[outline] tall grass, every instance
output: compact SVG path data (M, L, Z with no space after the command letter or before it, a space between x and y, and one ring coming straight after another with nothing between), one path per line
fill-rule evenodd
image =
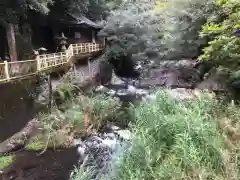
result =
M135 124L134 129L136 136L129 151L127 151L118 169L118 174L115 180L154 180L187 179L201 180L204 179L239 179L239 149L235 146L235 151L226 144L226 140L233 142L225 132L224 125L221 127L219 122L212 113L218 106L217 101L208 98L204 96L192 101L179 101L172 98L163 91L158 93L157 100L149 104L145 104L137 108L135 112Z

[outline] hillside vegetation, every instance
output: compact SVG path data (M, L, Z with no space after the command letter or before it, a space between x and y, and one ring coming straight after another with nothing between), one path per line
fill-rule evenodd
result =
M134 110L134 116L132 120L132 130L134 133L134 137L130 147L124 152L124 156L115 162L116 169L112 179L120 180L157 179L165 180L174 179L182 179L197 180L210 179L217 180L240 179L239 168L239 116L239 107L233 105L229 105L220 100L218 100L206 93L201 94L198 98L183 101L174 98L164 90L157 91L157 98L154 102L142 104ZM87 169L84 168L76 169L76 174L73 180L83 180L94 179L91 170L91 166Z
M120 100L107 95L86 94L72 91L76 89L71 81L61 84L56 94L62 103L61 105L54 107L51 115L41 116L44 127L43 139L33 139L31 144L27 146L28 150L45 149L56 145L65 147L71 146L72 142L75 137L81 138L98 134L106 124L120 124L133 133L129 148L125 148L124 155L112 163L113 171L110 177L98 177L98 179L109 180L240 180L240 123L239 102L234 99L231 104L223 99L221 95L216 97L209 93L201 93L196 98L182 100L174 98L167 90L158 90L156 100L129 107L123 107ZM78 1L56 1L48 0L43 2L37 1L29 1L29 6L23 6L11 13L10 20L4 16L0 17L0 22L17 21L17 14L23 15L31 10L45 14L50 13L59 13L58 9L63 9L67 12L80 12L96 20L106 20L105 27L100 31L99 36L107 36L110 44L102 58L107 61L119 67L126 61L154 61L158 63L165 60L196 59L200 62L211 62L210 70L216 69L229 75L227 81L238 93L240 78L240 4L239 0L156 0L151 1L141 0L133 0L119 1L103 0L99 1L87 0L82 3ZM90 180L95 179L92 166L84 167L80 166L75 168L71 180ZM0 163L5 167L13 160L9 159L0 159ZM205 80L206 72L201 80ZM2 4L7 6L7 0ZM9 9L15 9L11 5Z
M222 100L210 98L204 94L193 100L182 101L172 98L167 92L160 90L156 101L149 104L145 104L135 108L132 129L135 135L130 149L126 151L124 157L118 162L114 179L119 180L137 180L141 179L148 180L156 179L161 180L178 179L201 180L207 179L222 180L232 179L236 180L240 178L239 169L240 164L239 141L239 105L229 104ZM191 0L172 0L151 2L146 5L144 0L136 2L127 1L108 18L107 24L100 34L108 36L114 43L108 50L106 57L110 60L119 60L124 56L136 60L151 60L159 61L166 59L197 58L201 61L208 61L221 71L226 72L230 75L230 81L236 84L239 80L239 37L240 3L235 0L217 0L209 1ZM91 169L85 172L85 179L91 179ZM78 175L76 179L82 179Z

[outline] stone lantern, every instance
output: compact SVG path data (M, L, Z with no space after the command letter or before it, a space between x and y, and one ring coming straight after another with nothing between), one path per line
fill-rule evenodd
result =
M63 32L62 32L60 36L56 37L56 38L58 41L58 46L61 52L62 50L63 52L67 50L66 46L67 44L67 39L69 38L65 37L65 36Z

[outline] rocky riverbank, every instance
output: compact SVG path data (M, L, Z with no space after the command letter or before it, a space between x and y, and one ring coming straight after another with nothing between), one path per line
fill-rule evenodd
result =
M115 108L116 99L120 100L124 107L130 103L137 105L144 102L154 101L156 97L155 91L160 88L166 88L169 95L181 100L190 99L195 97L199 97L203 90L223 91L228 92L226 84L221 78L215 78L214 81L210 81L211 74L207 76L207 72L202 71L196 61L185 60L181 61L166 61L159 64L153 63L144 64L139 68L142 72L142 76L138 79L133 80L129 79L120 79L113 75L111 83L98 86L98 83L90 83L93 94L95 96L104 94L104 103L98 105L99 97L91 101L91 93L87 93L80 104L71 104L74 99L66 106L68 110L61 110L51 116L50 126L50 130L57 132L54 136L64 141L63 139L69 141L67 146L74 149L75 164L83 168L87 168L91 167L92 173L95 179L103 176L111 178L115 171L111 163L122 156L129 144L131 144L132 134L127 128L126 121L124 116L119 116L124 125L119 123L119 119L113 120L111 115L106 122L103 117L99 118L98 115L102 115L106 112L112 111L111 108ZM40 168L37 164L33 165L36 170L33 175L28 177L25 172L28 167L27 165L18 165L15 160L7 169L3 169L2 178L11 178L16 171L17 175L12 179L21 178L25 179L33 177L40 178L41 174L37 173L37 169ZM34 156L39 156L39 160L45 161L45 154L52 153L53 146L46 148L45 144L40 146L41 151L38 150L33 152L27 149L14 155L14 159L18 159L19 156ZM78 97L79 89L81 72L72 74L75 76L70 75L70 81L63 81L57 84L55 90L58 91L58 87L65 89L67 84L77 89L75 97ZM55 180L57 176L67 180L71 175L72 179L76 174L69 172L69 176L64 175L60 175L54 166L47 166L49 172L52 172L45 177ZM64 162L61 168L71 170L74 170ZM107 105L113 104L103 111L99 109L102 106ZM81 128L77 130L85 130L81 133L85 136L79 135L75 128ZM46 95L41 102L48 103L48 98ZM108 102L105 97L117 98ZM91 114L97 109L101 114ZM93 121L103 123L103 126L99 124L94 124ZM56 161L62 161L59 155L57 160ZM80 120L82 124L74 124ZM55 152L62 150L57 147ZM215 94L208 93L211 97ZM85 115L90 111L90 116ZM201 85L207 82L207 86ZM49 91L45 88L45 94ZM93 104L95 109L90 108ZM70 89L69 93L75 89ZM109 124L109 120L114 122ZM44 126L49 126L49 124L44 124ZM71 122L70 125L65 122ZM67 155L65 156L73 156L71 154ZM38 147L38 144L33 145Z

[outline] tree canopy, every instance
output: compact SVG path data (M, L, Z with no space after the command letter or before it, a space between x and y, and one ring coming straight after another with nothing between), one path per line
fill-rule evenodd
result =
M50 11L52 15L58 16L56 15L61 14L68 12L71 13L80 13L89 17L94 20L101 20L105 18L109 14L110 10L116 8L117 5L121 3L121 0L1 0L0 5L0 23L3 25L8 22L15 23L21 18L27 18L28 12L30 11L34 11L44 15L48 15Z
M138 60L142 60L152 58L153 60L168 59L177 59L195 56L199 54L200 47L206 43L206 39L202 37L199 37L199 31L201 30L201 26L205 23L207 18L211 16L215 10L215 5L213 0L167 0L150 1L140 0L139 1L127 0L108 18L106 26L99 34L106 36L110 39L114 39L115 43L114 44L109 52L110 57L118 55L119 52L130 54Z
M49 7L55 3L51 0L1 0L0 5L0 21L2 25L9 22L15 23L20 18L26 17L27 13L27 11L32 10L36 11L43 14L47 14L50 10Z

